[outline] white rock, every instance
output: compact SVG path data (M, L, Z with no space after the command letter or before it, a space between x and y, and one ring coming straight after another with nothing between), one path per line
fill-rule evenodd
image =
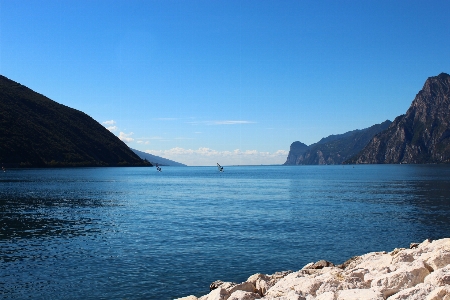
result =
M219 287L215 289L208 294L199 298L199 300L226 300L229 296L230 295L228 291L225 289L221 287Z
M364 277L364 282L368 284L369 286L369 288L371 284L374 279L381 276L381 275L391 273L392 271L389 267L385 267L377 271L373 271L365 274ZM391 266L394 267L395 269L395 266Z
M450 286L440 286L442 287L438 287L429 294L425 299L426 300L450 300Z
M262 296L264 296L267 292L268 290L272 285L270 281L259 280L256 282L255 291L258 293Z
M390 267L392 262L392 256L385 252L372 252L361 256L359 262L350 265L346 270L351 269L366 269L370 272L377 272L383 269Z
M251 292L241 291L243 290L238 290L234 292L233 292L228 299L229 300L252 300L259 299L261 298L259 294Z
M355 268L357 269L352 269L345 272L345 276L349 278L358 278L362 281L364 281L365 274L368 274L369 272L369 270L368 269L360 268Z
M262 280L266 281L270 280L270 276L265 274L259 273L257 273L252 275L245 281L252 283L255 287L258 280Z
M316 276L315 279L321 282L321 286L317 289L316 294L317 296L326 292L330 291L335 292L339 290L350 289L363 288L367 288L371 286L366 284L358 277L352 277L345 273L339 268L330 268L326 273Z
M180 298L174 299L175 300L197 300L199 299L195 296L192 295L188 296Z
M427 283L437 286L439 286L450 285L450 264L445 267L437 270L425 277L424 282Z
M417 251L414 249L404 249L400 251L393 255L392 264L395 264L393 265L403 262L411 262L415 260L414 255L415 255Z
M255 289L254 285L248 282L242 282L244 283L236 284L232 285L229 287L222 285L221 287L225 288L229 294L231 294L236 291L242 291L254 293Z
M429 284L426 284L422 283L413 287L402 290L388 298L390 300L424 300L430 293L435 287Z
M372 288L380 290L385 298L386 298L400 291L400 290L409 288L423 282L425 277L430 273L422 261L418 260L411 263L403 263L400 268L393 272L381 275L373 280L371 284Z
M272 287L270 288L265 296L266 298L270 299L270 297L274 298L284 296L290 291L301 292L301 294L310 294L314 296L316 291L322 283L318 280L312 277L308 277L303 274L299 272L295 272L288 275L279 281Z
M361 299L368 300L384 300L383 294L380 291L372 289L350 289L348 290L342 290L337 292L337 300L363 300Z
M247 279L247 282L251 283L255 287L255 291L260 295L263 296L271 286L269 284L271 277L267 275L259 273L258 273L251 276Z
M291 290L286 294L283 296L278 297L274 298L272 297L267 298L265 297L260 299L263 300L316 300L316 298L311 295L304 296L295 292Z
M336 299L335 294L334 292L330 291L328 292L326 292L319 295L314 299L316 300L334 300Z
M297 272L281 272L271 275L257 274L250 276L246 282L240 284L230 283L224 283L215 290L200 298L193 296L177 299L181 300L252 300L256 299L267 300L351 300L355 299L368 300L379 300L383 299L392 300L450 300L450 238L434 241L426 240L413 249L398 248L390 252L374 252L361 256L352 258L342 265L344 270L337 267L325 267L321 269L309 269L305 268Z
M427 240L418 246L418 253L419 258L423 260L427 264L434 270L436 270L444 267L450 263L450 237L445 239L438 240L431 242L431 243Z

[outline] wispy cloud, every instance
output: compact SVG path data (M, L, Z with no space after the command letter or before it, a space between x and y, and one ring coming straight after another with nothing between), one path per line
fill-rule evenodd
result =
M123 132L120 132L119 137L119 139L126 143L130 143L134 141L134 138L130 137L135 133L131 132L127 134Z
M115 125L116 123L117 122L113 120L110 120L102 122L102 124L107 125Z
M217 163L224 165L240 165L283 164L286 160L288 153L286 150L279 150L272 153L270 152L263 152L255 150L246 150L244 151L237 149L230 151L220 151L205 147L203 147L196 149L186 149L179 147L178 147L167 150L147 150L144 152L159 156L192 166L203 166L214 165Z
M114 132L118 130L118 127L116 126L110 126L105 128L111 132Z
M112 120L107 120L109 121L105 121L101 123L105 126L105 128L111 132L113 132L117 130L118 128L116 125L115 127L116 121Z

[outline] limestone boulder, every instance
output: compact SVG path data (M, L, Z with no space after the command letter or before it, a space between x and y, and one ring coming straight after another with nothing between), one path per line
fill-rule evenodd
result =
M371 273L375 273L390 267L392 262L393 257L386 252L372 252L367 254L363 255L356 259L346 267L346 270L355 269L367 269Z
M210 285L210 291L211 291L217 288L223 284L226 283L220 280L217 280L213 282Z
M429 266L430 271L436 270L446 266L446 265L450 264L450 238L444 238L446 239L434 240L436 241L426 240L418 245L417 248L411 250L413 254L415 259L419 259L424 260L425 264Z
M415 260L415 258L414 256L416 252L415 249L404 249L396 253L391 254L393 257L392 261L392 265L395 265L404 262L411 262Z
M384 297L386 298L404 289L410 288L418 284L423 282L426 276L430 273L423 262L424 261L419 260L411 263L403 263L396 271L389 273L384 274L377 277L373 279L371 283L371 287L378 290L382 292Z
M270 276L265 274L258 273L249 277L246 282L252 283L255 288L255 292L257 292L260 296L264 296L269 288L274 285L269 283L272 281Z
M180 298L174 299L177 300L197 300L199 299L195 296L192 295L188 296Z
M438 287L431 292L430 293L425 299L426 300L450 300L450 286L440 286L442 287Z
M433 285L436 286L440 286L449 285L450 287L450 264L445 267L437 270L425 277L424 282L424 283L428 283Z
M244 283L229 285L231 286L226 286L223 288L227 289L228 293L231 294L236 291L241 291L254 293L255 289L254 285L248 282L242 282Z
M326 292L325 292L319 295L314 299L316 300L334 300L336 299L335 294L334 292L330 291Z
M252 283L255 288L255 292L256 292L262 296L264 296L268 290L270 288L276 284L276 283L289 274L293 272L290 271L286 271L282 272L277 272L271 275L269 275L258 273L253 275L248 278L246 282Z
M331 262L325 260L321 260L315 263L311 263L306 265L303 269L323 269L325 267L334 267L334 264Z
M291 291L299 292L297 294L302 296L307 294L315 296L318 289L322 283L318 280L313 277L310 277L300 272L295 272L288 275L281 280L280 280L272 287L268 291L264 297L268 299L284 296Z
M251 300L260 299L261 297L260 295L256 293L239 290L233 292L228 299L229 300Z
M241 291L253 293L255 289L255 288L252 283L248 282L244 282L239 284L230 282L224 282L216 288L211 291L208 295L203 296L198 300L226 300L236 291Z
M229 295L230 295L228 291L225 289L221 287L219 287L215 289L208 294L199 298L199 300L224 300L228 299Z
M422 283L413 287L402 290L388 298L388 300L423 300L432 292L435 287L429 284L426 284Z
M310 263L297 272L278 272L272 275L256 274L249 277L247 281L239 284L230 282L217 281L211 284L211 290L209 294L199 298L192 296L176 299L180 300L252 300L256 299L267 300L351 300L355 299L368 300L450 300L450 238L433 241L427 240L419 244L415 243L410 249L397 248L390 252L373 252L360 256L355 256L341 265L336 266L326 261L319 261L315 263Z
M369 300L383 300L385 299L380 291L372 289L350 289L346 290L341 290L337 292L337 295L336 300L362 300L360 299Z
M320 295L327 292L336 292L340 290L354 289L361 288L367 288L371 286L365 283L360 277L354 276L349 276L339 268L330 268L321 274L315 276L315 279L322 283L316 292L316 296Z

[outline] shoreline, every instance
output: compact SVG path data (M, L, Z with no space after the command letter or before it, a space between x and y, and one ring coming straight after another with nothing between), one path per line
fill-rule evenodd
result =
M176 300L286 300L355 300L359 299L384 300L422 299L427 300L450 300L450 237L432 241L428 239L420 243L411 243L410 249L402 248L397 248L390 252L372 252L351 258L342 264L336 266L330 262L323 260L305 265L301 270L295 272L289 271L280 272L270 275L258 273L250 276L245 282L239 283L216 281L211 284L209 294L199 297L193 295L175 299Z

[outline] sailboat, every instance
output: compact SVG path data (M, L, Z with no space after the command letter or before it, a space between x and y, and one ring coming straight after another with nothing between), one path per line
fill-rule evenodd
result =
M221 172L223 172L223 167L219 164L217 163L218 170Z

